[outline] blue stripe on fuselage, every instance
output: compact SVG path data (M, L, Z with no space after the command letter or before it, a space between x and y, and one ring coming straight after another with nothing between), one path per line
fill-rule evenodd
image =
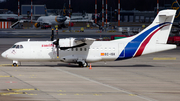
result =
M125 55L124 52L121 52L121 53L117 59L115 60L120 60L130 58L132 58L140 45L145 38L151 33L153 32L151 31L153 31L159 27L165 24L169 23L171 22L163 22L165 23L159 24L149 29L138 36L136 37L131 41L127 44L124 50L125 50ZM123 56L124 55L126 56Z

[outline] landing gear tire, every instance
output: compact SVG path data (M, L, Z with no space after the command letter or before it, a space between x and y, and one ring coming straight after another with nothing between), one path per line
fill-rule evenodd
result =
M13 65L11 66L17 67L18 66L17 63L13 63Z
M87 67L88 65L88 63L86 61L84 64L81 62L77 63L79 64L79 67Z

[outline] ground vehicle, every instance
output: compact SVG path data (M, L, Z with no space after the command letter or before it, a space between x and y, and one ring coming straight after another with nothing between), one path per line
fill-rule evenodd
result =
M167 43L172 44L176 44L178 47L180 44L180 36L169 36L168 41Z

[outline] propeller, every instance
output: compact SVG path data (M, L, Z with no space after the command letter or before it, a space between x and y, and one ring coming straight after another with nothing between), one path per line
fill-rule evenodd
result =
M57 40L52 43L55 45L56 45L57 53L57 58L59 58L59 47L60 49L59 44L59 37Z
M59 47L60 49L59 43L58 32L58 28L56 28L57 35L56 36L57 40L52 43L56 46L57 52L57 58L59 58ZM51 40L52 42L54 39L54 29L52 29Z

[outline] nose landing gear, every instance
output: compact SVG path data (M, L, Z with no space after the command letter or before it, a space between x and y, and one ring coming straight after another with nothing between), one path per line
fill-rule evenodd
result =
M14 61L13 59L13 63L12 66L14 67L18 67L18 61Z

